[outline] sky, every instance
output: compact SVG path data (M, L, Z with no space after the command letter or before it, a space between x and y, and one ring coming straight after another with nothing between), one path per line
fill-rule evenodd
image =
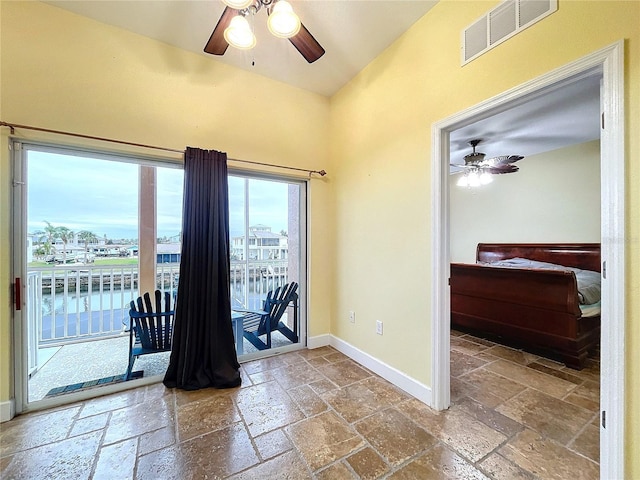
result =
M138 218L138 164L29 150L27 168L28 213L28 233L42 231L48 222L55 226L64 226L75 232L87 230L102 238L106 235L108 239L136 239ZM288 189L286 183L265 180L251 179L249 185L250 225L261 224L270 226L275 233L287 230ZM157 166L157 195L158 237L179 235L181 230L183 183L183 169ZM241 235L244 229L245 182L244 178L229 176L230 237Z

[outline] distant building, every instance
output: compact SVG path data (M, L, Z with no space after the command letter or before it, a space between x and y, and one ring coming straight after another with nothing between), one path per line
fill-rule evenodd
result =
M271 227L263 225L249 226L248 245L248 260L285 260L288 256L288 237L284 235L271 232ZM246 249L245 240L245 236L232 237L231 258L237 260L245 260L245 253Z
M157 244L156 249L156 257L157 255L156 264L169 263L179 263L181 259L181 242L175 243L165 243Z

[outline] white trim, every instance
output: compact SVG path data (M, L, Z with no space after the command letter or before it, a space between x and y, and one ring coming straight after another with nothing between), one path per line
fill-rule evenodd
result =
M449 360L450 340L450 294L448 286L448 281L450 274L449 260L450 256L449 245L449 197L448 164L435 159L449 158L449 133L440 129L437 133L434 127L432 143L433 147L432 162L432 207L431 212L434 228L432 234L432 290L434 294L432 300L431 332L432 344L431 354L432 407L437 410L444 410L450 406L450 364Z
M0 402L0 422L5 422L11 420L15 415L15 403L14 399L7 400L9 401Z
M329 346L331 343L330 339L331 335L329 334L325 334L307 338L307 348L313 349L325 346Z
M625 178L624 67L624 42L621 40L578 60L434 124L432 130L432 243L434 250L432 254L433 267L432 280L434 295L432 311L432 386L435 404L439 410L449 406L450 379L448 374L450 355L444 337L450 328L450 311L448 281L449 269L448 168L444 168L449 162L448 155L449 133L459 128L495 114L533 97L542 95L560 84L570 82L588 72L600 71L603 76L602 96L606 128L601 135L601 196L602 200L601 225L602 260L607 262L607 277L602 284L602 316L605 320L601 338L601 408L607 412L607 428L600 427L600 478L624 478L625 364L625 267L624 263L625 221Z
M330 338L330 345L360 364L367 368L399 388L431 407L432 397L432 393L430 388L422 383L374 357L343 340L331 335Z
M606 428L600 427L600 464L601 478L624 478L625 394L625 262L625 132L624 109L624 42L620 41L607 49L607 54L603 55L603 88L601 93L605 125L601 137L601 255L607 266L607 272L602 282L602 317L607 328L601 328L601 412L606 411Z
M12 341L14 360L13 370L14 374L13 382L14 392L14 413L20 414L25 410L28 390L28 369L26 319L25 311L27 295L26 283L27 273L26 258L27 218L26 207L27 201L25 185L26 170L26 161L24 143L14 139L10 139L13 151L11 156L12 172L14 184L12 195L13 202L12 211L13 220L12 231L13 242L11 246L12 266L12 282L18 277L22 279L21 286L21 294L22 304L19 310L14 307L12 312L13 330L13 336Z

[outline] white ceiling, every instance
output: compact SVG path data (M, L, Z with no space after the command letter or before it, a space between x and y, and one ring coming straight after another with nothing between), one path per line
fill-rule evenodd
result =
M207 57L246 70L307 90L328 96L335 93L438 2L430 0L290 0L303 23L325 49L325 56L309 65L288 40L274 38L266 29L266 14L263 9L255 16L254 25L258 45L248 53L229 47L223 57L204 54L203 49L225 6L221 0L48 0L47 3L105 23L116 26ZM463 163L463 156L471 151L467 141L477 138L483 139L478 150L486 153L488 158L500 155L516 154L528 156L599 138L599 75L594 75L557 89L506 111L452 132L450 149L452 163Z
M564 85L551 87L543 94L518 105L462 128L456 130L450 134L450 153L451 163L464 164L464 155L473 151L468 142L473 139L482 139L476 150L485 153L488 158L503 155L524 155L525 159L519 162L527 162L526 157L593 140L600 138L600 72L594 73L579 79L567 81Z

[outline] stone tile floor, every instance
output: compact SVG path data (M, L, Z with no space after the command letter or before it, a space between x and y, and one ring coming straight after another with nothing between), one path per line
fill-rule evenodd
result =
M452 332L452 407L443 413L434 411L330 347L299 351L242 364L243 385L237 389L188 392L170 389L158 384L18 417L0 425L0 476L4 479L205 479L417 479L440 478L475 479L597 479L599 474L599 362L593 359L584 371L573 371L557 363L458 332Z

